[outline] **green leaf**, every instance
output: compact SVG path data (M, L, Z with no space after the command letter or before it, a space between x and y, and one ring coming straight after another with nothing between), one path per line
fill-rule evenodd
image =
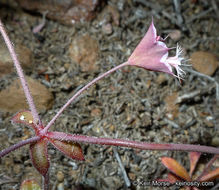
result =
M20 190L42 190L40 186L36 181L32 180L27 180L23 181L20 187Z

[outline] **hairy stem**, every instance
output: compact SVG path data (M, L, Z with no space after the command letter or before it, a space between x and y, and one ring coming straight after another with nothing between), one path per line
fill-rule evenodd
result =
M16 54L13 46L5 30L1 21L0 19L0 31L2 35L7 46L13 61L15 67L18 75L20 79L25 95L30 109L34 119L34 123L38 123L37 122L41 123L40 119L38 114L32 97L26 81L24 77L24 75L21 67Z
M51 126L64 110L78 97L80 96L80 94L86 90L91 86L101 79L107 76L113 72L129 64L128 62L125 62L121 64L104 73L98 77L94 79L78 91L72 98L67 101L67 102L58 112L53 118L47 125L42 132L42 134L46 134L46 133Z
M29 144L37 142L37 141L41 138L37 136L35 137L29 138L29 139L18 142L18 143L11 146L1 151L0 152L0 158L17 149L27 144Z
M41 189L45 190L49 190L49 170L44 177L43 175L43 188Z
M126 147L131 148L135 148L145 150L158 150L181 151L185 151L192 152L190 151L198 152L214 154L219 154L219 148L212 147L208 146L195 145L185 144L164 144L152 143L142 142L127 140L119 139L107 138L93 137L81 135L76 135L68 134L60 132L48 132L47 136L54 139L61 140L77 142L81 142L91 144L108 145Z

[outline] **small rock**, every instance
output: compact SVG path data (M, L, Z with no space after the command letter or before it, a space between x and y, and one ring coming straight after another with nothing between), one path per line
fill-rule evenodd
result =
M21 86L20 81L18 78L17 80L13 81L13 83L5 89L1 91L0 92L0 110L2 111L14 113L20 110L29 109L23 90ZM47 110L51 108L53 104L53 96L51 92L43 85L37 81L29 77L26 77L27 82L34 100L34 102L39 112Z
M150 114L142 114L140 115L141 125L144 127L148 127L152 125L152 121L149 115Z
M212 76L218 67L218 62L216 57L212 54L207 52L199 51L198 52L194 52L191 56L191 61L192 65L197 71L207 75Z
M109 5L105 6L105 7L98 16L98 19L97 19L99 22L99 24L107 23L111 22L113 24L117 26L120 24L120 14L116 7L114 6Z
M123 183L123 182L116 177L114 176L111 176L103 178L104 182L104 186L108 189L109 189L109 187L113 189L118 189L122 187Z
M212 138L214 139L211 140L211 145L218 147L219 147L219 137L216 136Z
M156 80L156 82L160 85L162 85L167 82L167 79L165 75L163 74L159 74Z
M4 43L0 43L0 77L5 76L3 75L9 74L14 71L15 71L14 65L9 52L5 45L2 44ZM31 51L26 47L21 45L17 45L15 49L17 55L22 67L24 70L29 69L32 67L32 60L31 62L32 56Z
M112 25L109 23L105 24L103 24L102 27L102 31L104 34L108 35L112 34L113 30Z
M51 19L56 20L62 23L67 24L73 24L76 22L89 21L93 19L96 15L98 6L101 4L99 0L76 0L78 1L72 0L66 0L62 1L56 0L46 0L42 1L30 0L16 0L21 7L32 12L38 12L42 13L46 11L48 11L47 17Z
M65 190L64 185L63 183L59 183L57 186L57 190Z
M173 30L172 33L171 31L169 35L172 40L177 41L181 38L181 31L179 30Z
M102 111L98 108L95 108L91 110L91 116L95 117L99 117L101 115Z
M59 183L60 181L60 183L64 181L64 175L62 171L58 171L56 177L58 181Z
M136 179L136 175L134 173L130 172L129 171L128 175L130 179L130 180L134 181Z
M110 125L109 130L112 132L116 131L115 130L115 126L114 125Z
M94 126L92 129L92 131L93 131L98 134L102 133L101 132L101 130L98 126Z
M78 36L74 38L69 48L69 53L72 60L72 61L77 63L80 64L81 70L84 72L89 72L97 70L97 67L96 62L98 57L99 47L98 42L92 38L88 35L84 35L82 36Z
M27 180L27 179L31 180L35 180L38 184L41 184L42 182L42 178L40 174L39 174L37 170L32 167L24 167L23 171L22 171L23 173L21 181Z
M205 118L204 123L205 123L207 127L214 127L214 123L213 122L206 119Z
M15 164L13 168L13 172L17 175L19 175L21 172L21 165L19 164Z
M166 109L167 113L166 115L169 119L173 120L174 119L178 116L179 112L179 105L175 103L177 99L178 95L178 93L176 92L172 93L171 95L167 95L164 100L165 100L166 105Z

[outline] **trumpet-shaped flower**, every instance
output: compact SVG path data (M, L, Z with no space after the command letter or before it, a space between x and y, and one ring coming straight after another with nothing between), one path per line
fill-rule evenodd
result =
M180 78L184 73L184 72L180 67L181 63L184 58L182 56L181 58L182 50L177 44L176 53L177 54L173 57L168 57L168 51L173 48L168 48L160 36L157 36L156 28L155 27L152 20L152 22L146 34L139 44L138 45L128 60L129 65L131 65L140 67L144 68L148 70L163 72L176 76L173 71L173 67L175 69L177 73L177 77Z

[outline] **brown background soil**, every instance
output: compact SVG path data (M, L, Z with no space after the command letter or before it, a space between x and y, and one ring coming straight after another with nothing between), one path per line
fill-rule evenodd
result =
M55 21L47 19L45 27L35 36L31 29L42 21L42 15L31 12L26 12L19 8L13 8L0 4L0 16L14 45L22 44L30 49L33 55L33 67L30 71L26 71L26 75L38 80L48 88L55 98L52 109L39 113L44 123L48 122L74 92L80 87L100 74L121 63L126 61L132 51L148 29L152 16L159 35L166 37L169 32L176 29L181 31L181 37L178 41L167 38L168 47L176 47L177 41L183 48L187 60L194 51L206 51L219 56L218 27L218 12L211 1L199 0L181 0L181 15L183 19L182 25L177 21L173 1L168 0L160 1L152 0L148 1L140 0L109 0L98 9L97 16L93 21L73 24L67 26ZM218 104L216 100L214 83L188 72L182 84L171 76L164 74L152 72L137 68L126 68L114 73L89 89L77 102L72 104L61 116L52 128L54 130L100 137L115 137L134 140L161 143L182 143L218 146L218 129L219 113ZM80 162L69 159L51 147L49 151L51 161L50 176L52 189L63 183L66 189L74 189L74 184L79 184L90 189L106 189L111 190L122 189L143 189L143 187L133 185L127 188L112 147L89 145L82 145L86 161ZM189 170L188 154L184 152L152 151L143 151L121 148L117 149L130 180L142 180L147 181L165 177L167 171L158 159L163 156L172 156ZM21 181L28 177L40 181L40 176L32 166L28 153L28 147L24 147L0 160L0 190L18 189ZM69 46L78 35L88 35L98 43L98 47L90 50L99 52L95 65L84 66L73 61L70 57ZM24 135L30 135L27 130L11 125L10 120L13 114L0 111L0 150L14 144L22 139ZM172 103L176 98L197 90L201 90L195 97L176 105ZM4 89L17 76L14 72L0 79L0 89ZM100 22L105 19L111 25L113 30L111 34L107 34L107 28L102 27ZM200 164L200 168L196 171L201 172L203 167L211 157L211 155L203 155ZM60 183L57 173L64 173L64 181ZM114 8L112 13L104 9L108 4ZM212 77L219 82L219 70ZM157 189L154 187L144 187L144 189ZM119 25L117 19L119 14Z

